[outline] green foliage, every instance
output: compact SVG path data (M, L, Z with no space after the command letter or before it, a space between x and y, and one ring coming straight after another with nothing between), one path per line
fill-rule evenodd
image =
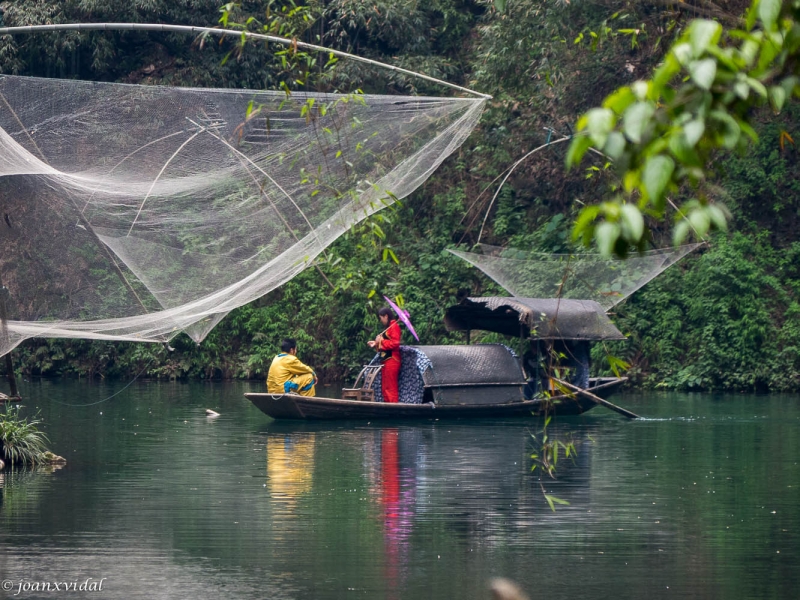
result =
M539 484L543 495L551 510L555 512L555 504L569 505L569 502L546 492L540 476L545 474L551 478L555 478L560 455L574 463L577 452L575 443L569 433L563 439L547 433L552 416L547 416L543 424L542 430L536 434L531 434L535 449L530 456L533 463L530 471L535 473L538 469L540 475Z
M295 81L308 71L307 55L298 52L296 56L282 46L252 44L242 53L243 40L239 37L221 39L202 36L195 39L184 34L129 31L101 32L73 32L46 33L28 36L4 36L0 43L0 70L5 73L70 78L214 87L239 87L280 89L283 83L295 88ZM136 2L121 0L28 0L19 2L0 2L5 26L93 22L161 23L215 27L222 21L230 27L295 37L306 34L317 4L312 1L300 7L292 0L262 2L254 0L227 3L221 10L219 0L151 0Z
M27 419L20 416L20 407L6 404L0 414L0 456L6 464L21 466L25 465L32 466L41 463L45 460L44 455L47 451L46 445L48 441L46 435L39 430L38 425L42 422L36 419Z
M720 34L716 24L685 26L671 13L629 7L623 12L590 3L501 2L489 0L435 0L426 3L335 0L327 3L254 0L225 4L210 0L127 2L90 0L2 2L4 25L90 21L124 21L214 25L272 33L331 46L464 84L494 95L475 134L414 195L364 221L335 243L317 264L336 290L313 268L263 298L228 315L199 346L183 335L164 345L30 339L13 352L18 371L25 376L201 378L264 378L282 336L297 337L301 359L316 367L324 383L346 379L373 355L365 345L379 328L375 314L383 294L402 297L425 344L463 342L443 329L442 314L460 295L503 294L495 284L444 249L472 247L485 220L482 242L547 252L573 252L582 239L571 239L573 222L608 253L671 237L673 224L661 219L673 197L698 230L726 225L738 233L718 237L702 256L686 259L633 296L613 317L631 340L593 348L594 370L609 374L626 362L638 385L688 389L797 389L800 384L800 165L796 149L798 109L777 83L794 63L789 61L766 82L756 64L771 54L763 35L752 67L736 70L753 39ZM7 37L0 40L0 68L7 73L158 84L332 90L442 94L442 89L393 73L271 45L141 32L89 32ZM582 112L587 136L577 136L569 153L571 162L599 147L615 161L601 157L587 170L563 170L565 145L549 147L515 169L487 216L497 177L524 154L569 130ZM678 73L668 58L643 87L637 82L613 94L621 82L639 79L662 59L670 36L677 36ZM783 38L774 65L790 51L794 33ZM721 146L747 144L747 154L720 153ZM707 168L700 178L692 150ZM758 132L758 143L749 142L748 125ZM727 111L743 134L736 130L718 110ZM787 27L782 17L773 27Z
M617 89L598 107L587 111L576 124L581 135L573 139L566 165L576 166L592 147L614 161L620 177L611 200L584 209L574 231L575 238L595 239L601 252L624 257L632 246L643 250L648 239L642 214L659 219L665 216L670 195L681 190L690 191L689 198L677 212L673 238L678 245L691 233L702 239L710 230L726 230L730 215L708 180L715 173L711 162L720 151L744 150L757 140L752 114L753 108L768 105L778 113L789 99L800 94L800 80L796 71L796 60L800 46L800 3L793 0L753 0L744 28L725 32L719 22L695 19L676 41L650 79Z
M628 374L646 386L686 390L765 390L788 391L800 386L800 330L797 319L798 304L796 300L798 281L796 273L785 283L786 266L798 259L798 248L793 246L788 255L771 247L766 232L754 238L737 233L729 240L720 236L704 254L672 269L633 297L619 312L618 325L632 336L632 344L619 345L619 351L633 365Z
M400 67L458 83L467 83L462 80L467 65L463 47L483 9L480 2L473 0L432 0L424 3L413 0L378 0L367 2L360 0L333 0L326 3L321 18L320 39L326 46L343 50L361 56L385 61ZM398 73L370 68L358 63L342 61L331 79L331 84L338 89L361 88L371 92L401 91L437 94L440 90L420 80Z

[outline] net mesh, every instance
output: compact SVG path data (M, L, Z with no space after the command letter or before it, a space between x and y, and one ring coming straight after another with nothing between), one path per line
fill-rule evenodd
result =
M355 95L174 88L0 76L0 276L6 288L7 326L0 330L0 356L26 338L38 336L149 341L166 341L183 330L198 342L231 310L247 303L294 277L353 224L416 189L468 136L480 117L485 100Z
M479 252L449 251L475 266L514 296L529 298L559 298L593 300L608 310L624 300L662 272L702 244L691 244L675 248L655 250L632 256L624 260L611 259L595 254L549 254L478 244Z

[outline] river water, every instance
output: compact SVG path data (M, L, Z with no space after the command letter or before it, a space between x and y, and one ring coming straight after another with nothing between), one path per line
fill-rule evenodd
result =
M48 381L22 385L28 413L39 411L54 451L68 459L65 468L0 474L0 579L4 579L0 598L150 598L325 599L329 598L488 599L487 583L498 575L516 580L533 599L690 598L716 599L797 598L800 573L800 396L646 394L615 396L617 402L648 418L631 422L600 407L581 417L553 421L547 434L574 441L579 452L575 462L559 459L556 480L539 480L530 460L540 420L291 423L271 421L242 397L243 392L263 389L263 384L137 383L130 386ZM543 492L570 503L549 509ZM206 418L205 408L218 410L220 418Z

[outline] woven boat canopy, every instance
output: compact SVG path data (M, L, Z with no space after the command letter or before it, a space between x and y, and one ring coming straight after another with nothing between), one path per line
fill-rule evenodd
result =
M600 304L592 300L523 298L519 297L483 297L479 298L467 298L460 303L447 309L445 316L445 326L450 331L484 330L510 336L535 339L594 340L620 340L626 338L608 318Z

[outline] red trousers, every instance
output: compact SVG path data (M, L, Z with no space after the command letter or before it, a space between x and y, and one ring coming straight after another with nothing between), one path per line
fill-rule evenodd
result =
M393 354L399 354L399 351L395 351L389 359L382 363L383 366L381 374L382 382L381 386L384 402L391 403L399 403L399 391L398 382L401 365L401 361Z

